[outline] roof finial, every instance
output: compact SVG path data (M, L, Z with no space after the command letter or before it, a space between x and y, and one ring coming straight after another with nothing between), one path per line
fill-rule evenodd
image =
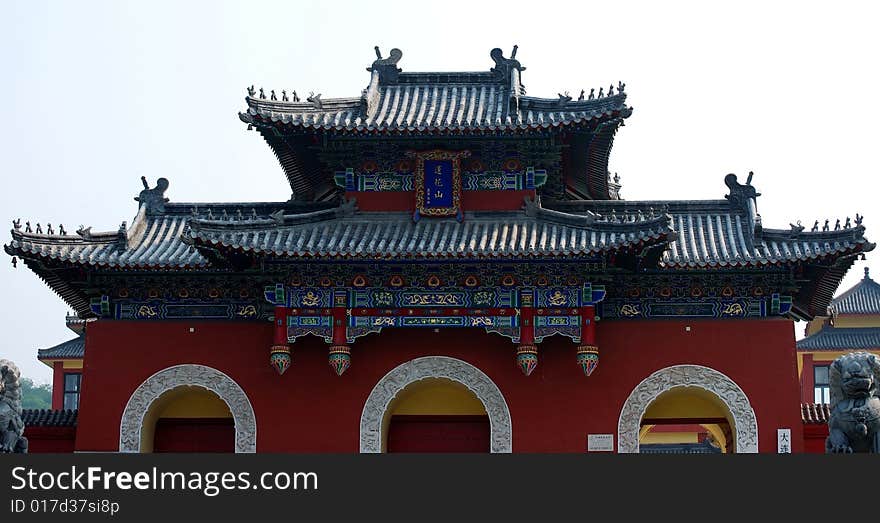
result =
M515 44L513 47L511 55L511 59L515 59L516 57L517 52L518 48L518 45Z
M869 267L866 266L864 269L864 279L870 279L869 274Z

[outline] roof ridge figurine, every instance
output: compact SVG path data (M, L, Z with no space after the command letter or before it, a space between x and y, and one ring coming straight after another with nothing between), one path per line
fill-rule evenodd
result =
M158 178L156 187L150 188L145 176L140 177L144 188L134 200L139 202L141 207L145 207L147 214L155 214L165 212L165 204L170 200L163 195L169 186L169 181L163 177Z

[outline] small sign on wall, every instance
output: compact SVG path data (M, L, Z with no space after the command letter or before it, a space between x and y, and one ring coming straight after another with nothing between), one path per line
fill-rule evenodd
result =
M777 430L778 453L791 453L791 429L787 428L781 428Z
M587 441L587 452L614 452L614 439L613 434L589 434Z

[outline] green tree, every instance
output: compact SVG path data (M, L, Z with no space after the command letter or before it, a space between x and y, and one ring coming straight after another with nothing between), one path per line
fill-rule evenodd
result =
M50 384L45 384L37 385L29 378L21 378L22 407L26 409L51 409L52 387Z

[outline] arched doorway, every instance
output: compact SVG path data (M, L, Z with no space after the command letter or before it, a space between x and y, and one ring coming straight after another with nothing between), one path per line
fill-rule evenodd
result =
M733 422L729 411L719 398L699 387L676 387L662 393L649 404L640 422L639 445L640 452L663 453L733 453L735 443L732 432Z
M144 419L141 446L142 452L166 453L171 452L234 452L235 434L234 421L227 405L218 395L204 388L189 386L180 386L160 396L151 406Z
M386 415L387 424L386 451L390 453L401 452L489 452L490 428L489 418L480 400L462 384L443 378L427 378L409 384L389 404Z
M753 453L758 451L756 417L747 397L740 387L728 377L714 369L697 365L678 365L659 370L641 382L628 397L621 411L618 427L618 451L622 453L640 452L640 439L648 439L652 432L664 432L655 428L678 424L678 432L699 431L696 427L701 427L725 451L741 453Z
M120 452L151 452L158 439L160 449L175 450L210 451L229 447L222 439L224 432L228 434L229 416L232 423L234 441L231 450L240 453L256 452L256 423L253 409L249 400L239 385L227 375L213 368L201 365L188 364L170 367L158 372L143 382L132 394L123 413L120 426ZM177 437L192 437L193 434L205 436L207 440L186 448L174 447L173 439Z
M458 359L442 356L429 356L415 359L400 365L381 378L366 400L360 422L360 451L364 453L375 453L387 451L389 431L398 428L391 426L395 413L399 416L482 416L476 412L484 412L488 422L488 451L495 453L509 453L512 449L512 434L510 414L507 404L499 389L486 374L468 363ZM460 423L468 422L473 424L468 430L461 425L451 430L457 430L456 438L467 439L466 430L476 435L479 431L478 423L485 423L475 418L460 419ZM428 432L439 427L436 423L433 427L427 425L407 427L412 431ZM440 423L453 422L452 418L436 420ZM431 419L426 419L420 423L430 423ZM474 401L475 397L482 409ZM430 414L412 414L417 412Z

